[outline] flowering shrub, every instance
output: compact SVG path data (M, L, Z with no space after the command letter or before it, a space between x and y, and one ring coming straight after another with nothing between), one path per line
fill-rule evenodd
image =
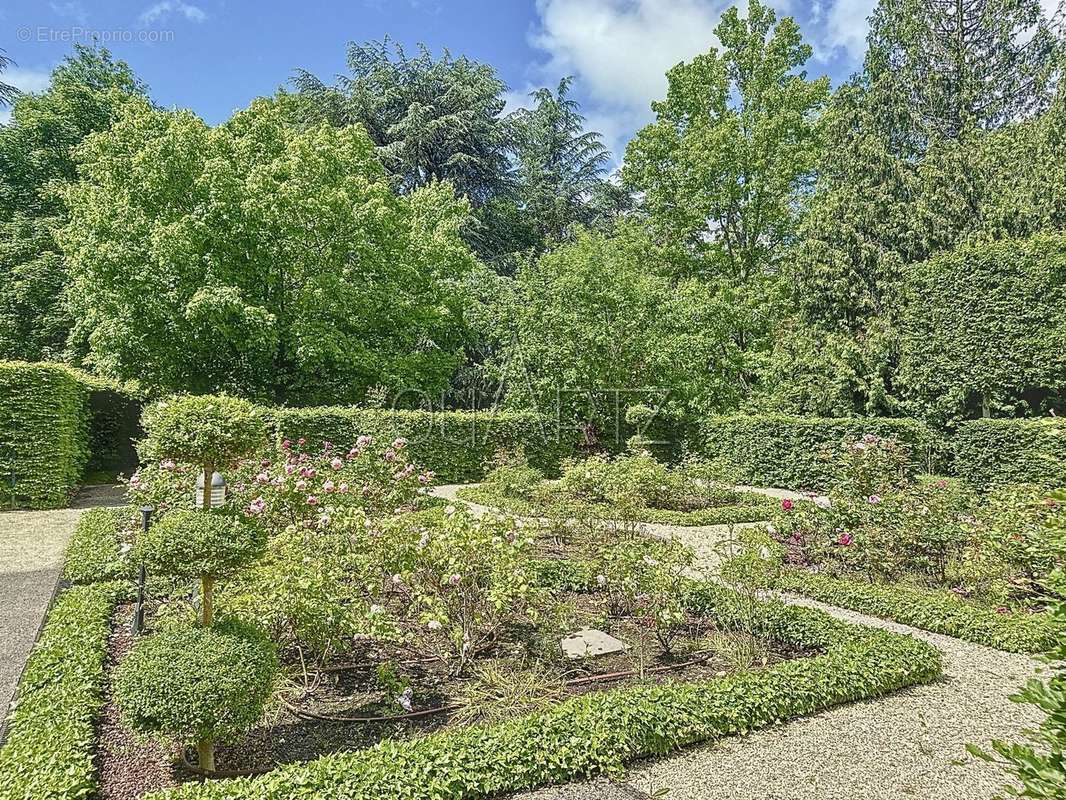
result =
M419 650L452 662L455 672L461 671L478 651L488 644L506 623L535 617L539 595L537 568L531 557L534 537L528 527L513 517L489 515L477 520L467 512L450 506L442 510L385 521L380 533L370 530L371 537L380 537L383 551L393 555L395 568L386 585L386 593L379 614L393 609L404 627L404 636Z
M939 479L909 484L885 493L854 496L835 491L831 498L814 498L815 502L793 503L785 500L771 527L774 538L786 548L785 562L792 566L810 567L833 574L858 573L870 580L894 581L908 579L935 586L944 586L958 564L966 541L963 523L972 501L970 493L958 482Z
M1061 595L1047 580L1057 571L1061 571L1066 563L1063 538L1049 534L1056 522L1066 516L1066 509L1060 499L1046 494L1040 487L1031 485L1016 485L1001 488L989 494L976 509L967 526L968 540L961 568L961 581L966 591L1006 604L1031 602L1049 593Z
M867 433L857 439L844 441L836 453L836 480L831 490L830 495L856 497L880 497L907 484L907 467L910 457L910 449L896 440Z
M670 651L673 639L686 618L684 590L685 572L693 564L694 558L692 551L675 540L663 542L641 538L617 540L603 548L598 563L599 572L595 578L597 585L605 592L611 612L617 615L633 615L651 627L664 650Z
M306 527L327 527L336 515L354 509L359 509L372 516L412 510L418 507L434 478L433 472L419 470L410 459L406 440L400 437L382 444L365 435L359 437L350 449L340 449L327 442L320 450L306 451L303 439L296 442L282 441L278 458L243 462L234 479L233 501L246 515L272 530L282 530L289 526Z
M489 516L479 520L452 507L373 519L357 508L340 510L327 526L291 526L271 539L265 557L230 588L224 601L226 609L254 619L271 630L283 647L297 649L302 656L319 661L364 639L392 642L447 661L458 672L508 623L533 614L540 594L537 567L531 552L534 536L515 518Z

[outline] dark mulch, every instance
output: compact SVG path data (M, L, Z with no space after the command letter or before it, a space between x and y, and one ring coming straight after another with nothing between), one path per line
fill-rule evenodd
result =
M155 742L146 740L128 730L121 724L118 710L113 700L112 686L109 679L106 689L104 710L99 724L96 752L96 764L99 777L101 800L135 800L148 792L178 785L180 779L175 767L175 753ZM130 627L133 610L132 604L123 604L117 608L112 621L112 633L109 641L108 674L113 674L113 669L129 651L133 641Z

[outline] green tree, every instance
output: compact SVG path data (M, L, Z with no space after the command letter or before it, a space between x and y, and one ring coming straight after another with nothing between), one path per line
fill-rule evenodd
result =
M469 198L475 213L500 196L510 196L514 188L510 160L512 133L503 116L505 86L492 66L444 52L436 59L423 44L411 58L401 46L387 39L379 42L349 43L347 57L348 75L340 75L333 87L306 71L299 71L293 81L306 103L304 110L311 122L326 121L336 126L361 125L366 129L398 191L408 193L435 182L450 181L459 195ZM489 227L497 218L487 213L468 232L468 239L483 253L499 247L498 232Z
M669 391L669 406L679 411L706 411L728 407L736 402L740 355L728 334L734 310L698 279L672 279L686 255L678 247L656 244L639 225L621 225L615 235L578 230L574 239L521 266L508 301L496 314L496 334L502 342L501 355L492 365L508 390L509 401L520 406L534 405L554 414L559 399L563 418L590 421L602 432L612 427L614 390L622 390L622 405L654 402L662 396L647 397L625 390L654 388Z
M71 303L78 323L72 339L86 351L85 362L105 374L138 381L153 391L220 391L294 404L359 402L371 386L441 390L456 367L464 333L462 311L451 283L473 269L473 258L459 235L469 207L444 183L430 183L402 198L394 194L369 138L360 126L337 128L325 124L299 129L287 124L289 98L259 101L214 129L190 113L157 111L141 100L127 105L109 132L90 137L79 151L82 179L65 192L71 219L59 237L71 269Z
M54 241L54 233L67 219L59 190L77 176L72 150L90 133L107 129L122 107L133 97L143 96L145 89L125 63L114 60L108 50L79 46L53 71L49 88L40 94L20 94L14 101L11 125L0 127L0 357L26 360L57 359L62 355L72 320L63 302L67 280L66 267Z
M777 21L773 11L756 0L751 0L746 20L730 7L715 30L723 50L713 50L669 71L667 99L652 105L658 120L640 131L627 149L623 174L627 184L643 195L643 207L657 236L683 243L690 256L684 270L703 279L716 288L722 300L736 307L732 340L740 351L757 351L764 346L775 313L776 277L784 253L796 236L798 201L810 181L819 149L814 120L829 94L827 78L808 80L801 68L812 53L791 17Z
M519 205L541 241L547 244L562 240L574 223L591 224L596 216L597 209L591 202L602 190L610 154L597 131L585 131L578 104L569 94L573 78L561 79L555 91L545 88L531 92L534 108L515 111L510 120L514 131Z
M898 411L898 388L893 381L899 350L898 332L905 267L972 237L1024 236L1056 226L1062 208L1055 189L1059 174L1055 124L1043 116L1025 119L1051 104L1057 48L1035 0L883 0L873 14L864 69L838 89L820 123L824 153L789 271L793 306L799 317L786 324L806 352L838 354L815 370L826 383L804 394L838 398L836 413L882 413ZM771 362L778 402L793 392L778 365L796 346L783 342Z

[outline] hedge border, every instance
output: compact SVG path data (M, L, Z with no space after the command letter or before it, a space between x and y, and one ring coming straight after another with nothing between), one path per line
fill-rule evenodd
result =
M72 370L59 365L16 362L0 362L0 472L14 472L14 499L10 483L0 490L0 496L15 505L33 508L50 508L64 505L78 484L88 459L89 415L88 411L89 389ZM4 482L11 480L5 473Z
M899 585L883 585L810 573L800 570L786 570L775 584L775 588L805 596L826 603L935 633L946 635L972 643L1010 652L1032 654L1046 652L1052 648L1064 631L1051 614L1004 614L966 602L949 592Z
M183 786L148 796L154 800L277 800L299 796L357 797L363 800L431 798L445 800L500 795L620 771L626 763L728 735L743 735L754 729L857 700L880 696L904 687L934 680L942 673L941 653L932 645L901 634L843 622L819 611L773 603L760 604L755 622L759 631L802 647L821 649L822 655L785 662L763 669L705 681L644 684L573 698L547 710L491 726L447 731L407 740L387 740L366 750L329 755L308 763L282 766L265 776ZM688 604L727 622L741 619L741 604L733 592L705 583L692 588Z
M736 505L690 512L645 508L637 510L634 521L642 523L661 524L682 527L753 523L767 520L779 507L780 500L765 495L765 500L755 504ZM527 516L542 517L550 505L501 495L483 485L461 487L455 496L462 500L492 507L502 511ZM596 506L609 516L610 505Z
M407 439L413 457L422 467L434 471L440 480L457 484L479 480L486 474L489 463L498 451L522 448L530 464L549 474L557 474L562 461L574 453L577 444L576 433L558 441L550 429L551 422L534 412L514 411L447 411L383 410L352 407L315 407L311 408L267 408L278 441L286 439L295 442L304 437L308 447L320 447L325 440L348 449L363 434L389 439L400 437Z
M73 584L85 584L132 577L130 565L122 560L120 528L122 514L130 512L128 507L113 508L93 508L85 510L80 516L67 546L62 575L63 579Z
M0 361L0 474L0 504L24 508L45 509L65 506L87 472L93 470L110 472L137 465L131 438L139 431L136 419L139 399L134 392L63 364L39 362ZM14 471L14 499L7 473Z
M721 459L737 471L736 481L749 485L823 491L831 487L835 472L832 462L820 453L824 445L837 445L847 438L856 438L868 433L895 439L909 446L912 451L912 472L935 471L939 466L944 445L925 424L912 419L873 417L838 418L796 417L781 415L731 415L706 418L700 423L698 437L692 449L708 459Z
M96 737L95 724L102 710L106 660L112 615L124 586L121 582L104 582L69 588L58 597L49 613L39 639L31 653L16 692L16 703L8 719L6 739L0 751L0 799L21 800L28 798L75 798L92 796L97 788L94 759Z
M1058 418L1037 419L982 419L961 423L953 441L955 472L976 488L1013 483L1034 483L1049 487L1066 486L1066 421Z

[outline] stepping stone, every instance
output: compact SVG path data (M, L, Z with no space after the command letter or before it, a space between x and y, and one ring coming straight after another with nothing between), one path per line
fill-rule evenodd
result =
M595 629L583 628L560 641L562 652L570 659L576 659L604 655L628 650L630 646L606 633Z

